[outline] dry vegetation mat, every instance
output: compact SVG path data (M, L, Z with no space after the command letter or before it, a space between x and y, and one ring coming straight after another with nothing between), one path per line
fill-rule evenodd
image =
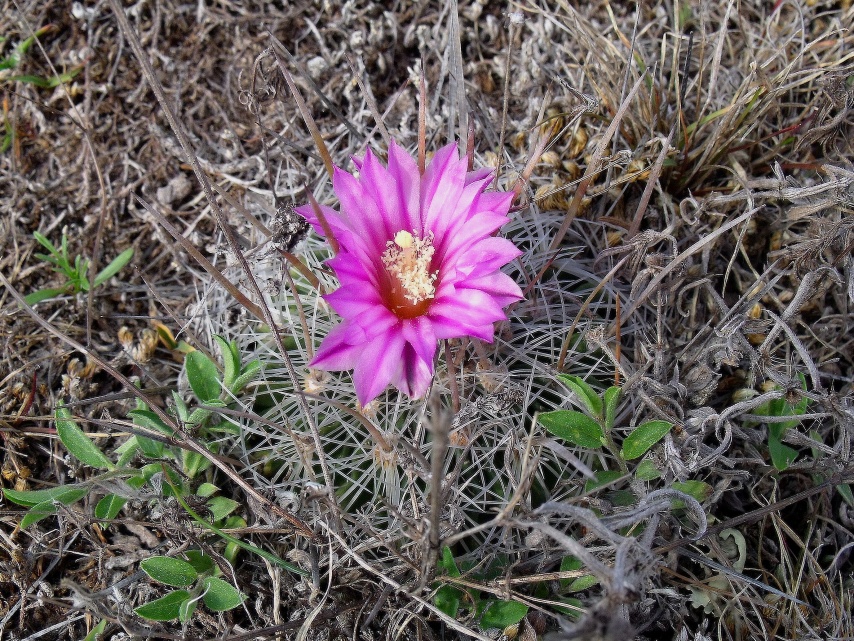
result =
M0 507L0 637L7 639L680 639L854 639L854 462L854 258L854 39L852 2L524 2L442 0L381 2L2 2L0 13L0 266L0 421L3 503Z

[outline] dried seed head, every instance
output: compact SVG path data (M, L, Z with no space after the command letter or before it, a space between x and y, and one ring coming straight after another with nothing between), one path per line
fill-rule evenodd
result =
M130 329L126 326L122 326L118 331L117 337L119 342L124 350L127 352L129 352L133 343L133 335Z
M569 158L578 158L583 153L587 146L588 140L588 135L585 128L579 128L573 133L572 140L569 147L568 154Z
M317 369L310 369L303 382L303 390L309 394L318 394L324 390L332 376L328 372Z
M377 467L384 471L389 471L398 466L398 457L396 449L393 448L389 450L385 449L382 445L376 444L373 449L372 453L374 462Z
M371 401L363 406L357 403L357 410L365 417L370 419L375 418L380 407L380 403L376 400Z
M149 327L142 330L138 346L134 351L135 361L142 363L146 363L152 358L156 350L159 341L157 333Z

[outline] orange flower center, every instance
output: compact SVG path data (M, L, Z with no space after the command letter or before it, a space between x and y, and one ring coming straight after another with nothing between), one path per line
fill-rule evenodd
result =
M386 249L382 256L382 261L386 269L387 281L384 293L384 298L387 305L399 318L410 319L426 313L435 295L435 282L439 271L429 271L435 250L432 244L433 238L432 231L423 239L416 238L409 231L399 231L395 236L394 241L388 241Z

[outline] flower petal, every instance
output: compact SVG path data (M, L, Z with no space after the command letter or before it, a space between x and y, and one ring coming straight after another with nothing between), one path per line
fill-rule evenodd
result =
M451 143L437 151L426 169L421 182L420 204L422 221L425 231L448 226L445 222L440 223L438 219L452 217L456 211L456 205L459 200L464 188L467 160L459 159L456 143Z
M502 308L513 303L523 299L523 294L520 288L514 280L507 275L499 271L495 271L474 279L467 279L464 284L468 288L480 290L488 295Z
M362 314L368 312L376 306L384 306L381 298L371 283L355 281L339 288L323 297L342 318L349 319L355 319Z
M388 169L382 166L374 154L368 148L360 173L359 180L366 194L376 205L379 217L373 221L376 226L382 229L385 241L392 239L397 232L403 229L411 230L409 216L398 200L399 192L394 179Z
M369 149L362 160L353 159L359 169L358 177L335 167L332 184L340 202L340 214L327 207L322 210L342 248L330 262L341 287L324 298L344 320L324 340L312 365L328 369L351 369L358 399L364 405L378 396L390 383L414 399L424 395L432 382L438 339L472 336L492 342L495 322L506 319L503 307L522 298L522 292L513 280L499 270L521 253L511 242L493 235L508 219L507 214L514 194L487 191L493 173L489 169L467 172L467 160L453 143L437 150L422 177L413 158L392 140L389 147L387 168ZM395 237L402 230L421 238L432 232L434 252L429 271L438 270L435 295L409 318L400 318L387 307L383 291L389 277L382 258L391 240L403 248L408 236ZM301 211L320 233L324 232L312 208L302 207Z
M430 319L424 316L421 316L403 321L401 328L404 339L414 348L415 352L424 362L428 363L428 368L431 376L433 372L433 361L437 347L437 340Z
M428 316L433 324L433 329L437 339L462 337L469 335L491 341L493 329L491 324L497 321L507 319L501 307L487 294L477 289L458 288L453 296L446 296L436 300L431 306Z
M378 396L390 383L396 372L400 371L401 358L405 343L402 334L399 330L394 329L378 336L364 347L359 361L355 366L353 377L358 401L364 406Z
M401 364L401 371L394 382L400 390L411 398L415 399L424 396L433 378L432 360L426 361L418 354L412 344L407 343L403 349Z
M347 251L342 251L326 263L333 268L342 286L346 286L350 283L369 283L379 292L379 278L377 266L372 261L367 263L358 256Z
M469 172L466 174L465 183L467 185L473 182L481 181L485 178L493 179L494 171L491 167L484 167Z
M320 204L320 208L333 234L338 242L347 244L346 240L352 233L340 218L339 213L330 207ZM295 208L294 211L305 218L310 223L317 234L322 237L326 237L326 233L321 224L313 206L309 203Z
M461 229L465 229L476 210L473 207L488 182L488 178L484 180L466 185L457 191L457 197L453 203L449 198L443 206L446 210L431 218L428 224L436 239L435 245L437 252L440 256L444 255L447 247L454 242L454 233ZM448 190L457 188L455 184L448 187Z
M464 278L475 278L496 271L523 253L513 243L506 239L498 237L486 237L463 252L451 256L447 256L442 266L444 272L440 272L439 279L441 283L448 281L458 282Z
M336 371L352 369L359 362L361 353L364 348L364 344L360 342L352 345L352 340L359 338L354 334L359 334L358 330L354 333L348 322L344 321L332 329L323 340L321 345L308 367L316 368L331 371Z
M369 341L379 335L391 331L395 326L399 324L400 319L396 316L383 305L377 305L369 308L362 312L357 316L350 319L353 325L360 327Z
M356 248L365 248L364 257L368 259L379 258L383 251L387 240L383 226L377 223L381 218L378 207L371 196L365 190L359 180L350 174L336 167L333 176L333 188L340 201L341 211L339 215L346 225L353 233L353 246L345 248L359 254Z
M395 185L398 197L398 203L401 210L401 218L408 222L410 226L400 228L410 230L418 236L422 236L423 230L421 223L420 198L421 177L414 159L410 156L396 143L392 141L389 148L388 161L388 171Z

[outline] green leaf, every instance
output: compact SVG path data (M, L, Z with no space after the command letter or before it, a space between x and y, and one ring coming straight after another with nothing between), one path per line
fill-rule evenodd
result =
M188 563L190 563L199 575L207 574L211 574L217 570L216 565L212 557L199 550L189 550L185 552Z
M214 335L215 340L219 346L223 362L223 368L224 372L223 381L223 386L231 391L234 382L240 373L240 356L235 342L230 342L218 335Z
M98 501L94 511L96 519L114 519L117 515L123 506L127 503L127 499L118 496L114 494L108 494Z
M661 477L661 472L650 460L646 459L639 463L635 471L635 476L637 479L647 481L656 479Z
M73 456L85 464L98 469L114 469L115 466L83 431L77 425L73 419L71 413L66 407L58 406L55 412L55 420L57 433L64 446Z
M50 89L71 81L82 69L81 67L55 76L51 76L46 78L39 76L27 74L11 76L6 79L9 82L18 81L28 83L43 89Z
M237 556L241 548L236 541L229 541L226 546L223 552L223 556L233 567L235 564ZM223 524L223 529L234 529L247 527L247 523L246 520L239 516L233 516L228 517Z
M624 459L631 460L641 456L657 443L673 428L673 424L669 422L661 420L654 420L643 423L630 433L623 442L621 453Z
M108 620L103 619L95 626L94 626L84 639L83 641L97 641L99 635L101 635L104 631Z
M102 284L119 272L122 268L126 266L133 256L134 252L134 248L128 248L111 261L106 267L97 274L94 282L95 286Z
M483 614L479 624L482 629L495 628L503 629L520 621L524 618L528 611L528 606L514 601L502 601L496 600L490 602Z
M154 431L162 433L168 436L172 436L174 432L157 414L152 411L145 409L134 409L127 413L132 417L133 424Z
M184 500L180 494L178 494L173 490L176 499L197 524L215 533L221 538L227 541L234 543L240 547L273 563L291 572L304 576L309 576L309 573L295 565L281 559L275 555L253 545L239 540L207 521L201 518ZM177 485L170 478L166 481L177 489Z
M185 425L190 426L195 426L199 427L204 425L207 420L211 417L213 413L211 410L200 408L195 408L185 421Z
M181 622L185 623L190 620L198 604L198 599L194 598L189 598L180 604L178 617Z
M240 505L238 502L226 497L217 496L209 499L206 505L207 509L211 512L213 522L222 520L232 512Z
M189 417L189 411L187 405L178 393L177 391L173 391L172 396L178 418L182 423L186 423Z
M590 493L600 487L610 484L617 479L622 477L623 473L618 470L603 470L596 473L596 478L587 480L585 483L585 493Z
M52 502L44 502L30 508L21 521L19 526L22 530L39 521L47 517L55 514L57 510L56 504Z
M566 386L570 388L589 411L596 418L603 418L603 406L602 401L596 392L583 380L580 377L562 374L557 376Z
M598 449L603 445L604 433L600 424L585 414L574 410L557 410L539 414L539 421L550 433L576 445L592 449Z
M674 482L671 488L685 493L702 503L711 496L714 487L702 481L694 480L690 480L683 482ZM673 501L673 508L685 506L681 505L681 501Z
M221 612L229 610L239 606L246 597L229 583L216 577L205 577L202 582L205 590L203 598L206 607L213 612Z
M192 480L200 473L209 468L211 464L211 460L201 454L191 450L181 450L183 472Z
M6 499L18 505L26 507L31 507L46 502L56 501L66 504L73 502L84 496L88 493L88 489L74 486L59 486L41 490L19 491L8 489L3 489L3 493Z
M24 529L48 516L55 514L57 510L57 504L69 505L84 497L88 492L88 488L70 487L64 487L64 492L58 494L51 499L39 503L32 506L22 519L20 523L20 528Z
M463 596L463 592L459 589L451 585L443 585L436 590L433 599L434 605L441 611L452 618L456 618ZM443 571L445 575L453 577L459 577L461 573L453 556L451 549L447 546L443 546L442 550L442 554L437 563L438 568Z
M66 288L45 288L27 295L24 299L28 306L32 306L38 303L60 295L66 292Z
M156 556L143 560L140 565L143 571L154 580L173 587L185 587L190 585L197 580L198 574L194 567L189 563L179 559L163 556Z
M195 493L196 495L201 497L206 498L213 496L220 489L215 485L209 482L205 482L200 484Z
M839 492L843 499L850 507L854 507L854 494L852 491L851 485L847 484L840 484L836 485L837 492Z
M140 470L141 475L144 480L143 485L147 483L155 490L161 492L164 497L173 496L172 486L174 486L180 494L180 496L184 496L190 493L185 486L184 480L180 473L175 470L171 467L161 463L151 463L143 466ZM157 476L158 482L153 481Z
M444 570L447 575L453 577L457 577L461 576L461 573L457 566L456 562L449 546L443 546L442 551L442 556L438 563L439 567Z
M233 394L237 395L243 388L257 376L261 368L260 360L256 359L246 364L241 373L235 380L233 384L229 388Z
M162 458L165 448L164 444L160 442L150 438L142 436L137 436L138 445L145 457L153 459Z
M572 593L588 589L600 583L599 580L596 576L591 574L592 575L583 576L571 581L566 590L567 592Z
M176 590L154 601L144 604L133 611L138 615L149 620L160 621L166 621L178 619L181 605L185 601L190 597L190 593L185 590Z
M782 443L780 439L788 428L784 428L785 423L769 423L768 439L769 451L774 467L781 471L787 469L798 456L798 451Z
M551 600L565 604L569 607L554 606L555 611L574 620L578 618L584 611L582 601L573 597L566 597L554 595Z
M58 256L59 254L58 250L49 239L38 231L34 231L33 234L34 239L49 251L50 254L54 256Z
M582 566L581 561L574 556L569 555L562 558L559 570L562 572L581 570ZM566 588L574 579L568 578L561 578L559 581L562 588Z
M140 445L137 436L131 436L126 441L116 448L115 453L119 455L119 457L116 462L116 467L121 468L126 467L140 449Z
M435 593L433 597L433 603L440 611L452 618L456 619L460 607L460 603L463 596L462 591L450 585L442 585Z
M219 400L221 389L218 371L214 363L200 351L193 351L185 357L185 365L189 384L198 400L204 403L211 401Z
M610 430L613 427L615 419L617 407L621 396L622 388L615 386L611 386L604 392L604 401L605 423L606 429Z

